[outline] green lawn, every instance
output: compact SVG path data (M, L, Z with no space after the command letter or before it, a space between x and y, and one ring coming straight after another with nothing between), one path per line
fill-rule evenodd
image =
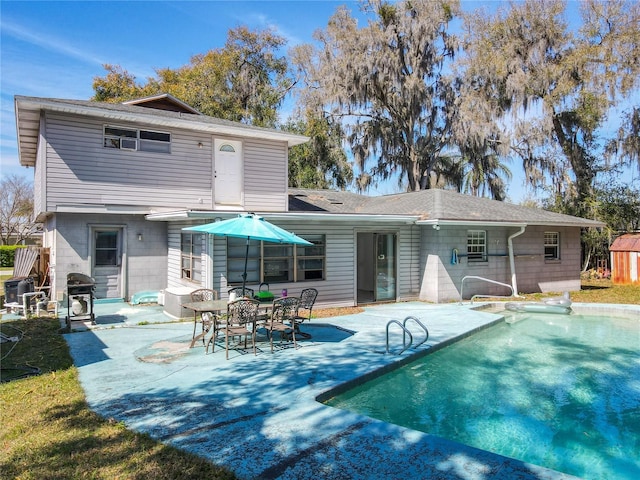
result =
M598 303L631 304L640 304L640 285L613 285L610 280L583 280L581 290L576 292L571 292L571 299L575 302ZM525 295L526 300L538 300L545 297L551 297L561 295L560 292L545 294L531 294Z
M13 276L13 269L0 268L0 295L4 295L4 282L9 279Z
M37 479L154 479L163 480L204 478L211 479L234 479L233 474L208 462L204 459L162 444L145 435L129 431L120 423L100 417L89 409L67 346L59 331L59 319L32 319L0 324L0 330L8 336L23 335L21 342L2 344L2 356L9 354L2 362L2 378L28 374L31 366L38 366L43 374L0 384L0 470L2 478Z

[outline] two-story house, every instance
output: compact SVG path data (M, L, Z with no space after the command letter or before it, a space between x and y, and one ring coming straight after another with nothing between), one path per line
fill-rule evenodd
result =
M288 246L251 242L247 282L253 285L268 282L273 292L285 288L294 293L309 285L320 290L319 305L345 306L372 302L417 299L438 302L459 299L464 276L478 276L509 285L522 292L575 290L580 288L580 228L603 226L599 222L438 190L373 197L338 191L288 189L288 148L309 141L304 136L207 117L167 94L120 104L15 96L15 106L20 164L34 169L35 213L44 226L43 246L50 249L50 276L53 298L63 299L68 272L84 273L96 279L96 298L128 299L138 291L164 291L214 288L225 297L227 289L242 282L245 242L183 231L183 227L229 218L243 212L253 212L313 243L314 247ZM473 279L464 286L465 297L475 293L509 294L507 287Z

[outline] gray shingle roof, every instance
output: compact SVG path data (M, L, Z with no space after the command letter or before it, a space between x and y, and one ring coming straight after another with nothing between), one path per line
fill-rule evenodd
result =
M450 222L471 222L506 223L603 227L601 222L524 206L516 205L480 197L470 196L447 190L435 189L373 197L344 191L289 188L289 212L323 212L335 214L402 215L414 215L423 220Z

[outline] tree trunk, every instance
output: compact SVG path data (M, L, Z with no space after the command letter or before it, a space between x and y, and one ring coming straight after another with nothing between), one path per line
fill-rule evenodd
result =
M553 124L555 133L564 154L570 162L575 177L577 198L576 199L576 214L581 215L586 213L586 201L592 194L593 181L595 176L594 172L590 165L590 161L589 156L584 147L578 143L577 134L572 131L572 127L575 127L569 119L563 119L561 114L553 114Z

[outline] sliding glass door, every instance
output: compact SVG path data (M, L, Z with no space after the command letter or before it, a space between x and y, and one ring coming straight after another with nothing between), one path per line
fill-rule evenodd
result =
M375 234L376 240L376 284L375 301L395 300L396 296L396 275L395 271L396 259L396 234L388 233L390 234Z
M357 302L361 304L382 301L391 301L396 299L396 263L397 235L393 233L386 233L360 232L357 236Z

